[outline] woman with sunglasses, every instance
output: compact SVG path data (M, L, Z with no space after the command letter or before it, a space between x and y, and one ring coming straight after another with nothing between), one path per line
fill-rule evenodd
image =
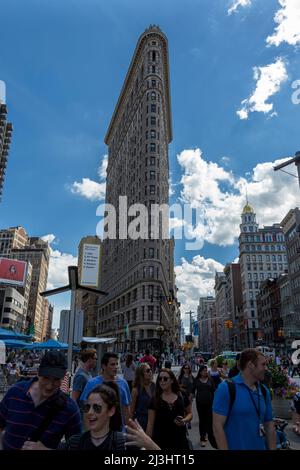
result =
M182 367L178 377L178 382L181 390L185 392L189 398L192 403L192 397L194 386L194 378L192 374L192 370L189 364L187 363Z
M86 401L82 406L82 410L84 418L86 432L72 436L64 443L60 444L59 449L66 450L99 450L124 452L126 450L124 434L121 432L122 422L118 388L116 384L112 382L106 382L106 383L96 387L89 394Z
M148 416L147 433L162 450L190 450L187 434L186 424L192 420L192 408L189 400L186 394L181 391L177 380L173 372L169 369L161 369L156 382L156 391L154 399L150 403Z
M143 363L137 367L136 372L132 393L131 414L132 418L137 420L143 429L145 431L146 431L148 419L148 411L150 403L155 394L155 385L153 381L153 375L151 367L148 363Z

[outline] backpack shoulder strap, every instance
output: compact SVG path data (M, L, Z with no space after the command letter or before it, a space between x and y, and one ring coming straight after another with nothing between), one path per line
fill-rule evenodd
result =
M231 380L230 379L226 379L225 382L227 383L229 394L230 401L229 405L229 409L228 413L227 418L228 419L232 409L236 396L236 387L235 383Z

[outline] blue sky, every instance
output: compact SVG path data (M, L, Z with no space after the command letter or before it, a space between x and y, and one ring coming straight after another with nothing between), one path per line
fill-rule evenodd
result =
M273 161L292 155L299 149L299 128L300 104L292 103L292 84L300 78L300 20L300 9L295 0L266 0L153 0L149 2L139 0L26 0L11 0L1 4L0 57L0 79L6 82L6 100L14 130L2 203L0 207L0 228L22 224L31 236L55 235L48 285L56 287L66 280L66 266L74 261L81 236L95 233L97 222L96 211L105 181L99 178L99 168L106 151L104 137L139 35L152 23L161 26L169 41L173 136L169 149L170 166L174 193L170 202L176 202L179 197L191 203L205 208L205 243L201 250L185 251L185 240L176 243L176 273L184 313L189 308L195 310L199 296L212 292L214 272L238 256L236 238L238 234L239 215L246 198L246 189L261 224L279 222L289 209L300 203L296 178L272 170ZM65 307L68 300L65 295L52 300L56 308L55 327L60 307ZM286 24L277 24L273 16L282 8ZM235 5L236 9L229 15L228 10Z

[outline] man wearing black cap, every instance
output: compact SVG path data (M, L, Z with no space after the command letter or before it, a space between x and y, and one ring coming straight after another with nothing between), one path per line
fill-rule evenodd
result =
M0 404L0 436L2 433L2 449L7 450L19 449L28 450L56 449L63 436L68 438L81 432L81 422L79 410L77 404L60 390L60 386L67 369L67 363L64 353L57 351L51 351L45 353L41 361L38 373L38 377L34 377L32 380L19 382L10 388Z

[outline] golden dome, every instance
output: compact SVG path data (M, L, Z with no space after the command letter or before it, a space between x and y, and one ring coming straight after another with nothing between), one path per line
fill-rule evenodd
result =
M243 210L243 214L252 213L254 213L254 211L252 207L252 205L251 207L248 203L244 206Z

